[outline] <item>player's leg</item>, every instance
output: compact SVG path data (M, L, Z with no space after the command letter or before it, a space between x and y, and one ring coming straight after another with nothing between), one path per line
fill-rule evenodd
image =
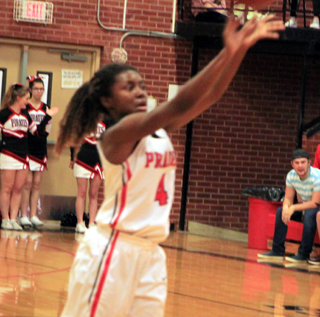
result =
M91 300L92 304L91 310L92 316L98 317L113 316L150 316L154 317L163 316L164 304L166 296L166 279L165 258L164 254L158 255L157 245L147 240L130 235L116 232L112 238L106 256L104 256L98 280L95 286ZM147 304L142 298L148 297ZM96 227L88 231L87 235L92 230L96 230ZM150 283L150 278L156 280ZM97 228L99 229L99 223Z
M70 273L68 299L63 311L61 317L79 317L90 316L94 317L117 316L127 316L131 306L133 298L134 290L137 284L137 274L135 274L141 248L132 244L128 244L120 236L118 232L102 229L98 227L94 227L87 232L79 247L73 264Z
M60 317L90 316L90 306L89 300L95 281L96 276L99 269L100 262L103 255L103 242L105 245L109 242L104 240L92 229L84 238L78 247L76 255L70 271L69 279L68 296L64 309Z
M143 269L140 275L139 285L136 291L132 306L128 316L133 317L137 316L142 317L147 317L151 316L156 317L160 317L164 316L165 303L167 294L167 280L166 259L166 255L160 246L156 246L151 252L148 250L149 254L146 258Z

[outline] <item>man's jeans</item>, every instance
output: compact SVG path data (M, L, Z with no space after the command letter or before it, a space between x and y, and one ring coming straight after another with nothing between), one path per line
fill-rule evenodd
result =
M316 214L320 209L319 208L315 209L310 209L305 211L303 218L303 212L294 212L289 220L294 221L303 222L303 231L302 240L299 247L298 254L308 258L312 250L314 238L317 229L316 218ZM288 227L282 220L282 207L279 207L276 214L275 229L273 241L273 251L279 254L284 255L285 251L285 241Z

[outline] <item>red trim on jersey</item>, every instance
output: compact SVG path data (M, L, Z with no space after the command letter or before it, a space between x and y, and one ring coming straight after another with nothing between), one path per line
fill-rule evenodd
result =
M27 169L29 166L29 157L27 154L26 159L25 159L7 150L2 150L1 153L11 157L16 160L24 164L25 164L23 168L23 169Z
M94 179L94 178L96 175L100 177L102 179L104 179L103 172L103 170L101 166L97 163L94 168L88 165L77 159L75 163L82 167L90 172L91 172L90 179Z
M21 116L25 118L27 120L28 124L28 130L29 128L29 121L27 117L23 114L22 115L21 110L19 114L10 107L8 108L11 112L11 113L8 117L7 121L4 123L0 123L0 129L2 129L2 132L3 136L9 137L11 136L22 139L23 138L27 137L27 135L28 131L25 131L18 129L13 130L5 127L5 123L11 120L16 116Z
M44 104L41 100L40 108L39 106L39 108L35 108L29 101L28 105L33 109L29 109L32 110L34 110L38 112L39 111L43 112L45 115L46 113L42 108ZM29 110L27 111L30 112Z
M13 115L21 115L21 110L18 112L15 111L12 107L13 106L9 106L9 108L13 113Z
M102 273L100 279L94 299L90 314L90 317L94 317L95 314L98 306L101 295L103 288L107 275L110 265L111 260L115 246L118 236L120 232L118 231L116 231L115 236L112 242L109 253L106 258L105 265Z
M27 137L27 132L26 132L19 130L12 130L2 127L3 131L2 130L3 136L9 137L13 137L11 136L21 139Z
M132 175L131 170L129 164L129 162L127 161L124 163L126 164L127 172L127 181L129 181L130 180Z
M41 165L40 171L44 171L44 170L47 166L47 156L45 156L42 160L34 156L30 155L29 154L29 159L39 164L40 165Z
M132 175L128 161L124 162L126 170L125 171L127 178L124 185L123 186L121 192L121 197L120 206L117 217L115 218L113 222L110 226L114 229L116 226L123 211L126 203L127 191L127 184L129 180L130 180Z
M95 137L91 137L89 138L90 137L84 139L84 143L88 143L92 145L96 145L97 143L97 138Z

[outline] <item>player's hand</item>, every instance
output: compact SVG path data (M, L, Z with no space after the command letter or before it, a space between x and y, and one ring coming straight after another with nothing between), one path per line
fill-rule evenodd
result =
M287 226L290 222L291 217L294 212L294 205L292 205L288 208L284 208L282 212L282 220Z
M51 116L52 117L56 115L58 113L59 109L58 107L54 107L52 108L48 108L47 110L47 114Z
M253 18L246 22L242 28L240 28L241 23L239 19L233 15L229 17L229 18L224 31L223 37L226 49L233 55L238 49L242 48L247 49L254 45L258 41L262 39L279 39L279 31L286 29L282 21L274 20L275 15L266 15L259 19L255 13Z
M74 167L74 161L70 161L69 166L69 168L73 169Z
M248 30L246 30L246 36L245 40L246 44L250 47L254 45L258 41L262 39L279 39L279 33L277 32L284 30L285 28L283 21L278 20L274 20L275 16L274 14L265 15L258 20L256 13L253 22L254 26L248 26Z

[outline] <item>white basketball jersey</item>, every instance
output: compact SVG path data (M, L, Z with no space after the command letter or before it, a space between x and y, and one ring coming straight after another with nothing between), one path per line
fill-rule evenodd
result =
M167 134L163 129L156 132L156 136L149 135L141 140L133 152L125 162L120 165L116 165L112 164L106 160L98 142L98 149L105 174L104 191L104 201L95 220L99 226L108 225L115 229L141 237L149 239L157 243L164 241L169 233L169 216L173 201L176 163L176 156L171 142Z

